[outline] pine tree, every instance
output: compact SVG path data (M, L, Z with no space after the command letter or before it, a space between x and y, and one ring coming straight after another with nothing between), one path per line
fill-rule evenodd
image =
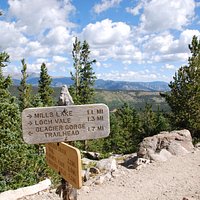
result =
M189 57L188 62L188 66L184 66L180 67L178 71L173 78L173 81L170 82L169 86L171 90L170 93L162 94L165 98L171 109L172 113L172 121L177 128L185 128L191 131L193 135L200 137L200 42L196 36L194 36L190 45L189 43L189 48L191 53L191 57Z
M81 45L81 43L76 37L73 45L72 56L74 61L73 65L75 70L75 74L74 75L71 71L71 77L74 82L74 84L70 86L69 90L75 104L86 104L91 103L93 102L94 92L94 85L96 78L95 74L93 71L92 64L96 63L96 59L91 61L89 56L90 54L89 45L85 40ZM85 141L84 142L84 149L87 150L88 148L87 140Z
M79 41L78 40L76 36L75 41L73 44L72 56L74 61L73 66L75 70L75 74L74 74L71 72L70 71L71 77L71 78L74 82L74 84L70 86L69 91L70 89L70 94L71 94L75 103L75 104L79 104L80 98L79 90L80 86L80 78L81 62L81 42Z
M52 81L51 77L48 75L47 68L44 62L41 66L40 78L39 80L38 91L39 95L44 107L47 106L52 106L54 102L53 101L52 95L54 91L53 90L50 86Z
M31 107L31 85L28 85L27 82L28 75L27 72L27 66L25 62L25 59L23 59L21 60L22 66L22 71L21 69L22 76L21 80L20 85L18 88L19 92L19 102L20 110L22 111L26 108Z
M89 45L85 40L82 45L82 63L81 61L82 67L80 71L81 76L80 79L80 100L82 104L87 104L92 102L93 101L94 93L94 89L93 87L95 83L96 77L94 72L93 71L92 64L96 62L96 60L94 60L90 61L89 54L90 54Z
M139 141L139 136L141 131L141 127L138 114L137 114L136 110L125 103L121 108L117 110L114 114L111 119L111 133L109 138L111 142L111 147L114 151L116 153L131 153L136 151L137 149L137 145Z
M12 103L13 99L11 98L10 97L10 91L9 93L8 89L11 85L12 83L11 77L9 76L7 76L6 79L3 75L3 68L6 67L9 62L9 55L5 52L1 52L0 55L0 101L7 100L11 101Z
M142 130L142 134L140 136L140 140L142 140L146 137L152 136L158 134L162 131L169 131L171 127L170 126L168 118L164 116L163 112L161 112L159 108L158 108L157 112L154 112L151 104L146 104L145 107L144 112L143 110L140 114L140 118Z
M96 59L91 61L89 56L90 54L89 45L85 40L81 45L81 43L76 37L74 45L73 43L73 49L72 54L74 62L75 73L74 75L71 71L71 76L74 83L70 88L70 93L72 96L75 103L76 104L87 104L92 102L93 101L94 93L94 85L96 78L95 74L93 71L92 64L96 63Z
M148 104L147 105L146 103L145 108L141 115L141 119L143 132L142 136L143 138L146 137L151 136L157 134L155 131L156 129L156 116L152 109L152 105Z
M0 53L0 192L2 192L10 189L14 189L30 185L37 183L49 174L49 170L47 168L44 155L37 155L37 148L33 145L25 144L22 138L21 121L21 115L18 104L16 102L16 98L12 97L8 90L12 83L11 77L4 77L3 75L2 68L7 66L7 64L9 61L9 55L6 52Z

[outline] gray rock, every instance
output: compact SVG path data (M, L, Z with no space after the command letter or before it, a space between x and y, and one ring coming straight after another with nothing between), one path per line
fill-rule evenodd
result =
M137 156L139 157L157 161L164 161L168 160L172 155L178 156L176 155L183 155L194 150L194 147L192 143L192 138L190 132L187 130L177 130L179 131L165 132L161 132L160 134L145 138L140 145L139 152L138 150Z
M117 163L115 159L111 157L107 159L103 159L99 161L98 160L96 167L101 171L110 171L108 172L115 171L117 168Z
M60 97L59 98L58 105L63 105L61 106L69 105L73 105L74 103L72 98L68 90L68 89L67 85L64 85L63 87L62 85Z
M95 174L100 174L100 170L99 169L95 167L91 167L89 170L90 173Z
M92 160L91 160L87 158L82 158L82 164L85 165L95 164L97 162Z

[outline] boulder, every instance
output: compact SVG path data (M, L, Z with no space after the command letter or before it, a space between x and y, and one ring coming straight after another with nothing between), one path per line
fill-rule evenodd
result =
M111 157L107 159L103 159L99 161L98 160L96 167L101 171L107 171L111 172L117 170L117 163L115 159Z
M145 138L144 139L141 143L137 155L138 157L152 160L157 161L164 161L168 160L171 156L183 155L194 150L194 147L192 143L192 138L190 132L187 130L175 130L177 131L167 132L161 132L160 134Z

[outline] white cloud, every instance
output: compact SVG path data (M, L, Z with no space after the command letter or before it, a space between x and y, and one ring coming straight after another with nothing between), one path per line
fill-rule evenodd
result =
M23 35L16 27L16 24L14 22L10 23L8 22L0 21L0 39L0 44L2 49L6 49L11 46L14 47L16 47L20 45L26 45L26 44L28 41L29 40L25 37Z
M195 2L196 6L196 7L200 7L200 2Z
M173 37L170 33L166 32L163 33L154 35L150 35L149 39L145 42L143 46L144 46L145 51L150 53L154 52L155 53L163 53L168 52L169 48L170 48L172 43L173 43Z
M70 33L66 28L62 26L58 26L51 29L41 40L42 45L49 46L52 55L53 54L63 53L67 51L71 51L73 41L73 37Z
M89 24L84 28L82 33L82 37L87 40L90 45L91 49L91 53L93 57L94 57L98 60L107 60L113 58L113 59L122 60L123 62L132 60L139 62L142 58L142 54L139 49L135 46L133 44L131 40L132 36L132 31L130 26L125 23L121 22L113 22L109 19L105 19L105 20L98 22L94 24Z
M162 68L169 70L175 70L177 68L173 65L169 64L164 64L166 65Z
M57 63L66 63L68 60L66 57L60 56L53 56L53 61Z
M101 0L101 3L97 4L93 7L94 12L98 14L99 14L104 11L108 10L108 9L116 6L119 5L122 0Z
M95 24L88 24L83 30L82 34L85 39L92 45L103 46L108 46L111 44L115 44L119 42L121 42L128 39L129 38L131 33L131 29L130 26L125 23L121 22L112 22L111 20L107 19L104 20L100 22L96 22Z
M48 56L50 52L50 48L49 48L46 46L42 46L40 42L38 41L32 41L28 43L25 48L26 52L26 57L34 57L36 58L41 56L42 55L43 57L47 57Z
M126 8L126 11L131 14L135 16L140 14L140 10L142 9L144 5L144 1L142 1L138 3L138 5L133 8L129 7Z
M195 3L194 0L162 0L158 1L156 0L152 0L145 4L144 5L144 12L141 16L141 28L145 30L145 31L152 32L162 31L170 29L182 30L191 20L194 16Z
M47 63L48 61L48 59L44 58L40 58L36 59L36 61L37 64Z
M56 26L72 26L72 22L67 21L68 15L74 11L75 9L72 5L70 1L70 0L59 1L55 0L36 0L32 1L28 0L8 0L9 6L9 11L10 15L17 19L17 26L24 27L25 32L31 35L42 33L46 30L52 28Z
M159 62L172 62L179 61L187 63L187 61L189 54L188 44L190 44L192 40L193 35L195 35L200 36L200 32L197 30L191 30L185 29L179 36L179 38L175 38L170 32L163 32L159 34L153 34L149 35L148 40L144 41L143 44L144 53L143 54L143 58L145 58L145 60L148 60L148 63Z
M189 53L175 53L177 54L173 54L157 55L153 55L151 58L152 61L155 62L178 62L176 61L182 62L186 62L187 64L187 58L188 60Z
M122 81L120 80L127 81L147 81L160 80L164 80L161 78L163 78L159 73L149 72L148 70L134 71L130 70L129 72L128 70L124 72L116 71L112 71L109 73L101 73L97 74L97 77L101 79L108 80L117 80Z

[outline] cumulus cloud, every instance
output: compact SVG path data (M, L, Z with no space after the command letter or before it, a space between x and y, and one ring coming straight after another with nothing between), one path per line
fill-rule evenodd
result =
M152 56L151 59L153 62L177 62L177 61L182 62L186 62L189 55L189 53L178 53L174 54L167 54L161 55L163 54L159 55L160 54L154 55Z
M117 42L121 42L129 38L127 37L130 37L131 31L131 30L130 26L125 23L121 22L111 22L113 21L109 19L105 19L105 20L98 22L97 22L94 24L91 23L89 24L84 28L82 33L83 37L93 45L97 45L106 46L112 44L116 44Z
M168 32L163 32L165 33L158 34L154 34L149 36L149 39L145 42L143 46L144 46L145 51L150 53L154 52L155 53L164 53L168 51L171 46L173 42L173 36Z
M132 31L130 26L125 23L121 22L112 22L112 20L106 19L99 22L97 22L93 24L89 24L83 29L82 36L85 39L89 42L91 49L91 54L98 59L103 60L107 60L113 58L113 59L122 60L123 60L124 63L127 59L130 63L130 60L140 61L142 59L142 55L140 51L137 47L133 45L131 38L132 38Z
M36 0L32 1L28 0L9 0L8 3L10 7L9 8L9 14L16 19L17 23L18 26L23 27L24 27L24 31L28 34L32 35L42 33L46 30L52 28L56 26L72 26L72 22L71 24L67 19L69 14L73 12L75 9L73 5L71 4L70 0L57 1L55 0Z
M13 22L11 23L3 21L0 21L0 39L1 48L4 49L6 49L11 46L14 47L16 47L20 45L24 45L27 44L28 40L27 38L23 36L23 35L17 27L16 29L16 24Z
M101 3L97 4L93 7L93 11L98 14L99 14L104 11L108 10L108 9L116 6L119 5L122 0L102 0Z
M165 0L160 1L154 0L152 0L147 3L144 4L144 11L142 15L141 16L141 28L145 30L145 31L152 32L162 31L170 29L182 30L185 26L189 24L191 20L194 16L195 3L194 0L169 0L171 1Z
M44 45L49 46L50 49L52 54L54 54L63 53L67 51L71 51L71 49L73 41L73 37L67 28L62 26L58 26L53 28L41 39L41 43Z
M149 63L158 62L172 62L179 61L183 62L184 60L187 64L187 61L189 54L188 44L192 42L192 37L195 35L200 36L200 32L197 30L191 30L187 29L183 31L182 31L179 36L180 37L176 38L169 32L162 32L159 34L153 34L149 35L148 40L147 40L143 42L143 46L145 58Z
M163 80L162 78L163 78L159 73L151 72L150 72L147 70L136 71L130 70L128 70L123 72L119 71L112 71L108 73L101 73L97 74L97 77L101 79L110 80L114 80L135 81L139 81L143 80L147 81L158 80L158 79Z

